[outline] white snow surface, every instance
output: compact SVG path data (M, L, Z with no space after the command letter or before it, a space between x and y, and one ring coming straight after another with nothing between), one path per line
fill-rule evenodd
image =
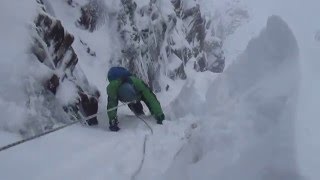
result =
M190 112L197 107L196 112L201 118L199 122L200 133L195 134L177 157L177 160L169 170L168 176L163 179L235 179L233 178L250 180L261 179L300 179L295 160L295 142L294 131L295 107L300 78L297 43L291 31L285 22L277 16L273 16L268 19L267 26L258 37L251 40L242 56L211 84L207 92L206 101L202 104L194 100L201 98L191 97L195 106L174 106L178 110L188 108L183 112ZM187 97L193 94L194 90L189 90L187 95L184 91L183 96ZM183 97L178 97L178 101L184 102ZM178 175L178 171L187 173Z
M8 180L33 179L100 180L105 179L132 180L144 157L141 170L134 178L138 180L161 179L207 180L211 179L232 180L294 180L299 179L318 180L320 176L318 169L320 165L318 133L318 109L320 101L320 86L318 82L319 73L320 44L314 38L315 32L320 29L318 8L320 4L317 0L300 1L296 0L267 0L263 1L249 0L241 0L241 7L244 3L249 10L250 21L242 26L233 34L226 39L225 48L228 67L223 74L218 75L206 72L199 74L187 67L188 80L173 82L168 79L169 91L157 94L164 108L167 119L162 126L157 125L152 117L144 117L155 132L151 135L148 128L125 108L119 109L120 131L116 133L107 130L106 103L106 74L109 67L108 61L119 46L112 34L114 27L103 26L93 33L76 28L74 23L79 16L79 12L69 7L64 0L47 1L51 5L54 15L59 19L69 32L75 35L73 46L79 58L80 65L90 82L100 90L102 99L99 103L99 127L92 128L76 125L18 146L0 153L0 178ZM2 0L0 14L1 31L0 36L0 53L2 57L0 71L0 106L2 113L0 128L8 131L0 131L0 147L21 138L9 131L24 125L29 115L37 112L30 112L24 107L27 100L24 83L34 80L24 78L37 69L37 75L46 76L46 72L41 72L41 65L31 64L34 58L27 54L30 41L29 25L37 13L35 2L31 0L18 1ZM216 2L219 8L227 7L222 0L202 0L198 2L206 5L205 9L214 8ZM96 58L89 56L79 39L86 42L97 54ZM71 89L61 89L59 97L67 103L74 98L67 96ZM116 1L106 1L106 6L111 7ZM145 156L143 154L143 147L145 136L146 140Z

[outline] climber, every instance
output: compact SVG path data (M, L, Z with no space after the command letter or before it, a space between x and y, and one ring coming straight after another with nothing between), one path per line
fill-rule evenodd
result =
M108 99L107 110L118 106L118 100L122 102L129 103L128 106L133 113L138 116L144 114L143 107L140 101L142 100L147 106L151 113L157 121L157 124L162 124L162 122L165 118L160 104L155 95L145 83L140 79L131 74L128 70L122 67L111 67L108 73L109 86L108 84L107 89ZM109 129L112 131L117 131L121 129L118 126L117 109L108 112L109 122Z

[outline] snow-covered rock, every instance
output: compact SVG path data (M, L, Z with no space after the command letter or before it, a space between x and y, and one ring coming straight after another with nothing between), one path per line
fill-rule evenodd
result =
M98 99L101 93L94 87L90 86L90 84L87 80L80 67L77 65L78 61L77 55L71 45L75 38L65 30L60 21L46 13L46 7L40 0L39 3L42 7L43 11L41 11L35 21L36 31L34 37L34 44L32 48L33 53L37 56L38 60L43 63L48 67L48 71L53 74L46 84L46 88L54 94L59 99L64 110L69 114L70 118L75 120L97 113L98 109ZM64 88L65 85L68 88Z
M107 11L105 1L101 0L90 0L88 3L81 7L81 16L77 22L78 26L88 30L91 32L92 32L100 26L106 21L107 15ZM72 1L68 1L69 4L72 5Z
M197 111L204 114L200 123L201 133L194 135L190 142L179 155L177 162L169 170L167 179L176 179L189 177L191 179L224 179L228 180L235 179L276 179L300 179L297 169L295 151L294 124L296 115L295 113L300 76L299 67L299 49L294 35L286 23L279 16L271 16L268 20L267 25L258 36L250 41L245 52L240 56L238 60L227 69L224 74L217 78L207 91L206 102L202 111ZM189 173L179 175L176 171ZM201 101L193 99L194 104ZM208 166L212 168L202 168ZM206 117L209 113L210 117Z
M154 91L158 92L166 86L162 81L164 75L174 80L178 78L184 79L188 78L185 69L187 63L192 63L195 70L203 72L208 70L216 73L220 73L224 70L225 61L223 49L223 42L216 34L215 30L219 24L213 22L215 17L206 15L201 12L202 2L192 3L182 0L164 2L151 0L136 1L132 0L123 0L119 2L112 1L105 3L100 0L92 0L87 4L81 7L82 14L77 23L92 32L96 27L96 21L103 22L117 27L116 36L121 43L121 49L110 59L111 65L120 65L126 67L139 77L143 79ZM238 21L238 25L233 25L233 30L239 26L242 22Z
M0 103L3 108L5 117L0 126L2 130L20 134L24 136L30 136L50 129L62 123L70 122L70 119L78 119L96 113L97 109L99 95L99 91L89 83L78 64L78 57L72 47L74 36L67 32L59 20L52 16L54 12L49 2L39 0L29 4L34 8L33 21L26 21L23 23L29 23L28 26L20 27L20 32L27 40L17 37L17 41L24 45L24 47L16 46L14 54L21 53L20 61L16 61L15 67L13 71L3 71L4 75L15 79L20 85L16 87L12 86L12 81L7 81L8 85L2 86L3 92L9 93L6 100L1 96L2 101ZM15 17L18 19L23 17L23 13ZM47 6L50 10L50 16L47 11ZM14 109L20 110L15 114ZM19 20L17 24L22 24Z

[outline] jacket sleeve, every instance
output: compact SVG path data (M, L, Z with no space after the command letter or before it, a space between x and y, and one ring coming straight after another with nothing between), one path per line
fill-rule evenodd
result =
M145 103L149 109L151 113L155 118L160 116L163 115L163 112L160 104L158 100L155 95L143 81L135 77L131 77L131 79L133 82L136 89L140 92L142 97L141 98Z
M113 80L115 81L111 81L107 87L107 92L108 98L107 109L110 109L118 106L118 99L117 94L119 87L121 84L122 83L118 80ZM117 109L113 109L115 110L109 111L107 112L109 120L109 122L110 122L116 118L117 114Z

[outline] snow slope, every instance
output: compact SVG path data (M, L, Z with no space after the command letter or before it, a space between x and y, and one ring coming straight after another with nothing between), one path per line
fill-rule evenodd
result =
M31 142L24 144L19 147L0 153L0 160L1 178L8 179L38 179L79 179L115 179L120 180L131 179L139 167L143 156L143 145L145 136L150 133L143 123L132 116L120 116L121 120L120 127L122 128L121 133L115 133L106 131L106 125L102 128L88 128L78 125L62 130L58 133L55 133ZM190 129L192 121L189 117L174 123L168 122L162 126L156 125L153 119L147 118L154 131L154 135L148 137L146 144L146 149L145 160L141 170L136 179L149 179L152 177L156 177L165 172L165 167L168 167L172 162L174 156L178 152L185 140L189 132L184 131ZM19 171L15 174L12 170Z
M268 20L266 28L261 32L259 36L250 41L244 53L217 79L212 83L207 92L206 102L200 107L207 107L197 114L200 119L199 125L200 131L194 135L178 156L175 162L164 179L234 179L248 180L263 179L300 179L296 162L294 127L296 112L296 106L300 75L299 69L298 48L296 40L288 25L280 18L272 15ZM189 97L194 92L190 90L187 96L184 92L184 97ZM179 97L180 101L185 101L183 97ZM192 112L192 107L186 111ZM197 102L193 102L198 106Z
M227 39L226 48L231 47L227 53L230 65L226 73L219 77L210 73L198 75L193 74L180 91L180 81L172 94L160 94L161 101L166 102L178 94L177 99L165 108L168 119L163 126L157 126L152 118L146 118L155 132L151 136L147 127L138 119L129 115L127 107L119 111L121 132L117 133L108 132L105 109L99 108L99 120L102 124L96 128L88 128L78 125L71 127L0 153L0 169L1 179L98 179L163 179L195 179L284 180L301 179L301 175L309 179L316 180L320 177L318 169L320 161L318 155L320 148L317 138L319 94L320 86L316 85L318 75L319 43L314 41L314 32L320 28L316 18L320 15L315 9L319 3L315 0L304 2L293 0L278 1L274 0L263 1L245 0L251 11L251 21ZM3 0L0 8L24 7L23 17L12 11L0 11L1 24L8 24L0 28L6 33L1 35L0 50L3 60L1 60L0 103L3 113L0 126L19 126L27 113L23 107L24 98L20 82L22 63L12 64L12 61L24 60L24 50L29 40L22 34L27 33L25 22L31 21L35 11L32 3ZM80 58L80 64L88 77L102 92L102 97L106 97L104 89L107 63L114 46L110 46L110 29L102 28L93 34L77 29L74 25L65 22L74 22L76 11L67 11L62 1L56 1L51 4L55 15L60 18L70 33L77 34L74 47ZM84 52L80 41L82 37L93 48L101 61L97 61ZM0 131L0 145L20 139L16 135ZM143 158L144 139L146 138L146 151L141 171L135 176ZM7 37L19 37L23 43L16 43ZM266 24L267 18L273 14L279 14L281 18L274 16ZM101 98L100 107L105 107L105 98ZM7 16L15 17L11 22L7 22ZM6 70L14 69L15 74Z
M30 63L30 58L27 52L27 48L32 39L25 35L30 33L28 26L30 26L28 22L32 21L36 13L36 6L27 2L22 2L6 0L1 2L0 20L1 24L0 43L0 49L1 59L0 64L1 68L0 75L0 107L2 111L2 117L0 121L0 127L6 129L19 129L26 121L25 117L30 113L24 107L28 98L25 92L25 86L27 82L26 75L37 69L41 72L41 67L34 66L31 69L28 65ZM24 9L24 16L22 16L11 9Z

